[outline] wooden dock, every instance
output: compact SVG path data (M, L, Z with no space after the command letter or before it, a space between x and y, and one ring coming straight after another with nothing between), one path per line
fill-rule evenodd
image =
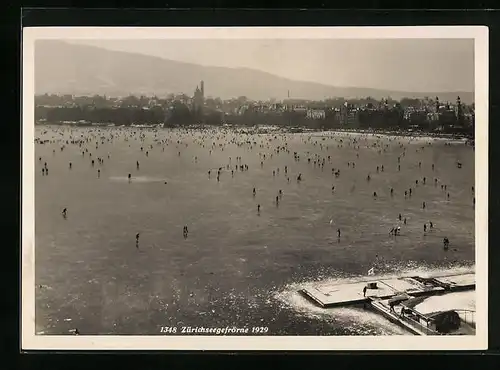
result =
M468 274L464 274L447 276L443 277L433 278L438 281L444 285L447 286L447 290L454 291L472 290L475 289L475 274L471 273Z
M423 277L417 276L386 279L376 279L343 284L327 283L319 283L311 287L300 290L304 295L322 307L327 308L364 304L369 304L376 311L388 319L402 326L415 335L440 335L430 328L424 316L415 311L409 316L404 315L405 305L391 305L392 300L397 299L401 296L408 300L429 297L437 295L445 295L449 293L475 289L475 273L434 277Z
M413 334L422 336L427 335L439 335L439 334L430 329L425 327L425 325L405 317L401 315L401 312L396 310L392 311L387 304L387 302L383 302L379 300L374 300L370 302L372 307L379 313L390 321L401 326Z
M458 275L436 278L425 278L416 276L377 280L371 280L342 284L318 284L310 288L301 289L301 292L321 306L325 308L331 307L346 306L371 302L370 301L375 298L382 299L388 299L402 293L415 297L419 296L440 294L446 291L467 290L475 288L475 278L474 274L468 274L464 275ZM362 290L369 283L376 283L377 289L366 289L366 296Z

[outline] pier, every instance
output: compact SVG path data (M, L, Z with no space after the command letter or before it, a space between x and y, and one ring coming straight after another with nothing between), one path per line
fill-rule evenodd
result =
M402 326L410 332L416 335L444 335L441 322L446 321L447 325L455 321L454 335L473 335L475 331L474 311L461 309L446 310L429 313L422 313L415 309L416 305L433 296L441 296L445 299L447 294L475 289L475 273L451 275L437 277L425 277L417 276L383 279L375 279L351 283L340 284L330 283L318 284L310 288L303 289L299 292L323 308L343 307L358 305L369 306L375 311L389 320Z

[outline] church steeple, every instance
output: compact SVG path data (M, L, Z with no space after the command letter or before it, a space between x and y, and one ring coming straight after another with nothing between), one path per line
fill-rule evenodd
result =
M193 100L193 109L196 111L202 112L201 111L203 107L204 100L203 95L203 81L201 84L202 89L200 91L200 89L199 85L197 85L194 93Z

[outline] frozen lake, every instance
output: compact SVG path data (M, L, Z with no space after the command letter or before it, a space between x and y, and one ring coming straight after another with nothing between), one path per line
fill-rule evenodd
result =
M320 279L338 279L342 281L364 278L372 266L380 276L416 271L439 272L448 269L467 272L474 269L474 150L462 143L439 140L345 134L284 134L244 135L229 131L192 131L121 128L77 128L46 126L36 128L36 139L49 140L45 144L35 143L36 219L36 330L48 334L67 334L69 329L77 327L81 334L160 334L159 326L267 326L269 335L354 335L403 334L400 329L374 314L355 309L324 310L313 306L295 292L299 285ZM401 225L401 235L392 237L388 231L396 225ZM442 242L444 236L450 238L450 250L443 250ZM182 230L185 224L190 231L185 239ZM139 249L135 242L135 233L140 233ZM236 165L248 165L248 170L235 169ZM46 161L49 175L41 174ZM67 218L60 214L67 207ZM217 182L217 170L223 168ZM85 140L81 145L70 141ZM295 180L300 172L303 181ZM412 187L412 195L404 195ZM337 177L331 172L341 170Z

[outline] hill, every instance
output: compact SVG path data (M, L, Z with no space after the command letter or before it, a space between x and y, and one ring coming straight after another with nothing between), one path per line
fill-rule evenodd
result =
M416 93L352 87L337 87L317 83L291 80L260 71L244 68L210 67L175 61L139 54L106 50L98 47L71 44L55 40L38 40L35 47L35 94L49 93L58 94L123 96L131 94L164 95L171 93L183 93L192 96L194 89L200 80L204 80L206 95L226 99L243 95L256 100L266 100L270 98L285 99L289 90L293 98L317 100L338 97L350 98L370 96L378 100L389 96L394 99L400 99L404 97L417 98L438 96L441 101L454 101L458 94L464 103L473 103L474 94L470 92L440 92Z

